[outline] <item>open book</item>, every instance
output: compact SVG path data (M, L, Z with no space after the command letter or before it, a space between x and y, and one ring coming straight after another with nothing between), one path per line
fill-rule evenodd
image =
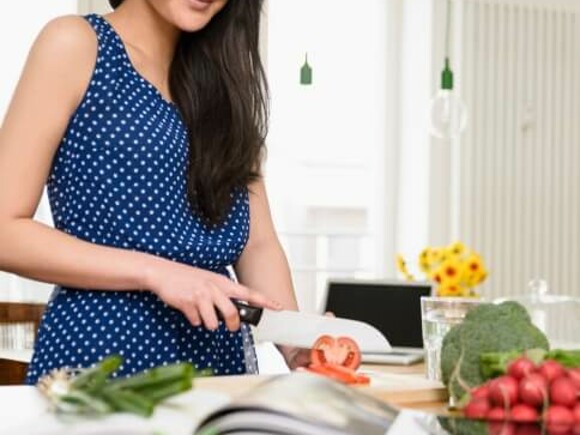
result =
M412 410L399 410L354 388L343 385L320 376L303 372L296 372L274 378L259 385L243 398L239 398L207 415L195 431L196 435L220 435L225 434L248 435L252 434L295 435L485 435L493 433L536 433L547 433L546 428L537 423L524 423L472 420L456 416L444 416ZM557 433L573 435L572 425L568 428L557 426L558 429L569 429Z
M279 376L261 384L245 396L212 413L199 426L196 434L249 434L270 433L284 435L321 434L336 435L353 434L384 435L397 414L397 410L380 401L351 388L317 375L301 372L295 372L291 374Z

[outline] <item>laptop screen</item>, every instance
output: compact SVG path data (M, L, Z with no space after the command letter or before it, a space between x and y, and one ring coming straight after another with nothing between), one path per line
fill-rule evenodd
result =
M393 347L408 347L421 348L423 344L422 340L420 296L430 296L432 284L423 282L409 282L329 281L327 288L327 296L325 310L332 312L338 317L362 321L370 324L383 333Z

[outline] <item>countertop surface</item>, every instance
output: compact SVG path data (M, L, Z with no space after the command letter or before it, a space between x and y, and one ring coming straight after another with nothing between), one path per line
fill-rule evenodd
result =
M158 406L153 416L147 419L125 414L119 414L96 420L66 420L60 419L50 412L46 401L33 386L10 386L0 387L0 434L99 434L109 433L124 434L191 434L203 417L271 377L269 376L246 375L238 376L203 378L197 379L193 390L175 397ZM371 377L371 386L356 387L365 393L400 407L424 410L440 413L445 411L446 393L442 384L427 380L424 376L424 369L422 364L411 366L366 365L360 369Z

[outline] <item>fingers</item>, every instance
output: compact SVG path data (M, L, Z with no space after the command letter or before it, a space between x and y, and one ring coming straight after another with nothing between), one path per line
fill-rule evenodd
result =
M238 311L232 302L224 293L217 289L214 293L214 303L218 310L219 310L228 330L233 332L238 330L240 326L240 319Z
M256 306L270 309L275 310L280 310L283 308L281 304L277 302L272 300L260 293L254 290L252 290L242 285L231 282L227 289L227 293L230 297L248 302L250 304Z
M197 327L201 325L201 320L197 310L195 307L189 307L189 308L183 311L184 315L186 316L188 320L193 326Z
M180 309L194 327L203 324L209 330L215 331L219 326L218 311L223 319L227 329L233 332L240 329L240 319L238 311L230 299L238 299L246 302L254 306L262 307L274 310L281 310L283 306L260 293L230 280L227 277L208 272L203 279L197 281L197 285L192 288L192 293L186 298L180 298L166 297L165 303Z
M311 363L311 350L307 349L299 349L293 354L292 358L288 361L288 365L291 370L294 370L300 367L308 367Z
M287 346L277 345L278 349L283 356L288 366L292 370L302 367L306 367L310 365L311 361L311 349L307 349L299 348L291 346Z
M197 305L199 313L204 324L207 329L213 331L217 329L219 324L216 312L214 306L214 302L209 292L208 292L199 297Z
M247 294L246 301L252 305L258 306L275 310L280 310L283 308L281 304L268 298L259 292L252 290L246 288Z

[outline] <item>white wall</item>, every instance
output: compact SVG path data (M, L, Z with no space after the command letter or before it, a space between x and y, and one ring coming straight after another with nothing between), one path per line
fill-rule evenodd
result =
M433 0L404 0L402 3L400 43L400 100L400 134L397 145L399 149L397 189L397 202L393 215L397 218L396 237L396 249L411 260L429 243L430 235L429 228L431 219L429 205L433 192L430 159L432 151L429 133L429 120L428 116L430 100L432 93L431 81L432 67L432 42Z
M323 284L319 278L338 268L338 272L384 274L388 267L385 263L385 221L392 216L385 217L385 158L387 146L395 144L387 142L388 123L387 118L387 88L389 73L387 61L388 41L389 4L383 0L364 0L359 7L346 0L298 0L287 2L269 1L268 30L268 77L271 89L272 110L266 171L266 181L277 227L286 241L300 305L309 310L316 306L315 294ZM313 84L309 86L300 85L299 78L306 52L313 71ZM347 232L355 236L350 239L334 235ZM331 234L325 241L319 238L319 234Z
M0 71L0 119L4 117L14 89L16 85L30 48L34 40L44 25L53 18L58 16L77 13L77 0L61 0L57 1L35 0L28 1L21 1L3 2L0 6L0 51L2 55ZM4 273L0 273L0 300L45 300L48 296L51 286L21 279ZM48 205L44 196L36 217L45 222L50 223L50 215Z
M0 5L0 50L2 57L0 72L0 118L3 118L12 93L17 81L29 50L35 38L43 26L51 19L57 16L76 13L77 9L76 0L61 0L57 1L35 0L4 2Z
M108 0L78 0L78 10L80 14L87 14L92 13L105 14L111 10Z

